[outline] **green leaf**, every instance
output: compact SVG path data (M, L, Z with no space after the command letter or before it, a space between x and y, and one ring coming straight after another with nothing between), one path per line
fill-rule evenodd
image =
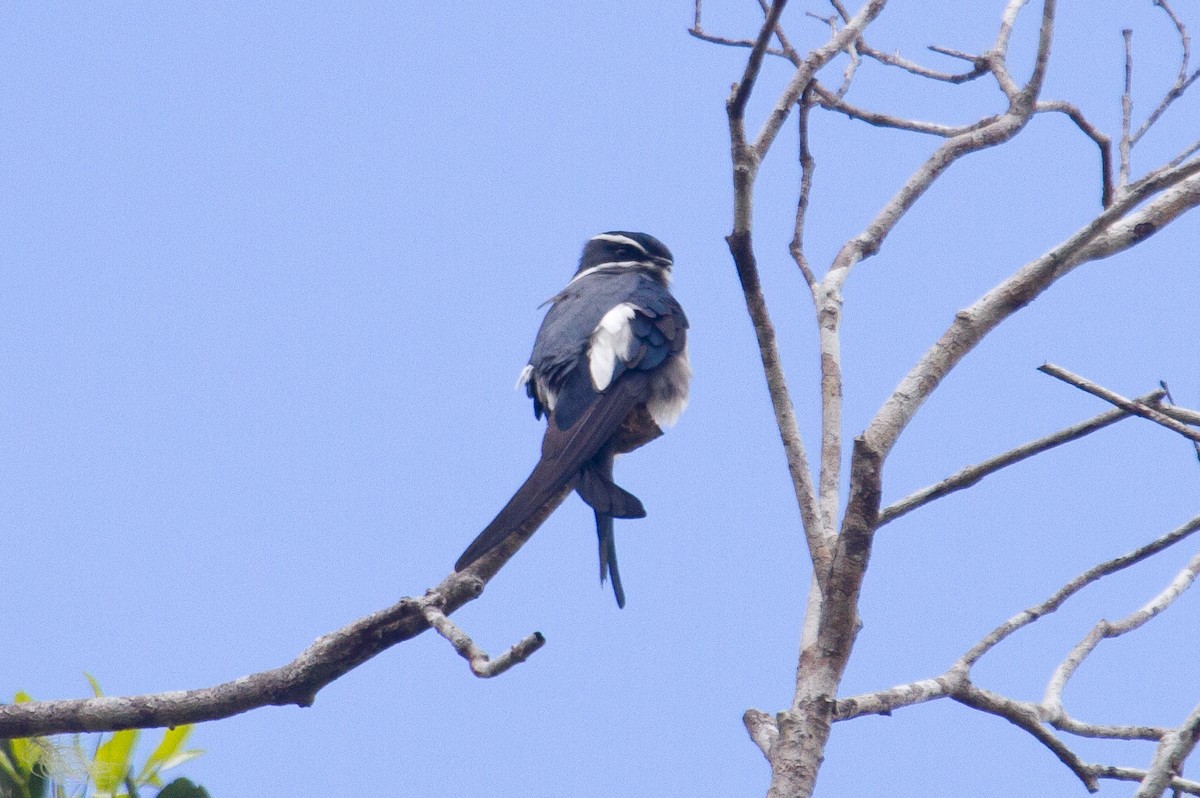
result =
M198 757L206 753L201 749L189 749L176 754L165 762L159 770L164 771L173 768Z
M185 778L178 778L170 783L158 794L157 798L211 798L206 789L197 785Z
M99 746L93 761L93 780L97 793L113 793L122 783L130 767L130 757L138 736L138 729L130 729L116 732L111 739Z
M97 679L90 674L85 672L84 674L90 685L95 697L103 697L103 692Z
M15 767L25 773L31 773L41 754L42 750L35 739L25 738L15 738L8 741Z
M18 783L24 780L23 774L19 773L13 762L6 753L6 747L0 742L0 774L8 778L0 778L0 788L6 788L9 782ZM0 789L0 795L5 795L2 789Z
M147 760L137 778L138 783L153 783L156 778L158 772L172 766L167 763L173 760L195 726L188 723L165 731L161 740Z

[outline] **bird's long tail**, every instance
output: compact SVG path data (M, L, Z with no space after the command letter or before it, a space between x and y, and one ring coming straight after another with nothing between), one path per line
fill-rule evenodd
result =
M640 518L646 516L646 512L640 500L614 483L612 477L614 455L609 451L602 451L596 459L584 467L576 486L576 491L594 510L598 540L600 579L603 584L610 575L617 604L622 609L625 605L625 596L618 569L614 533L614 518Z
M618 568L616 555L613 518L596 510L595 515L598 539L600 579L602 584L606 581L606 577L611 576L613 591L619 608L624 608L626 600Z
M633 374L617 383L600 398L588 405L569 427L561 428L556 412L551 412L542 446L542 456L530 475L491 523L478 535L456 562L455 571L461 571L519 531L542 511L547 503L573 481L584 482L580 477L581 469L597 472L586 480L595 483L597 502L593 507L613 517L639 517L645 514L638 499L612 484L612 455L607 449L609 442L626 418L644 396L647 378L640 374Z
M455 565L455 571L461 571L502 542L523 525L574 478L577 471L565 471L553 462L542 458L526 480L496 516L459 557Z

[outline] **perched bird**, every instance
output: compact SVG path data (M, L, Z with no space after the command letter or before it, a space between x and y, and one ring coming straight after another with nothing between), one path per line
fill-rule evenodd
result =
M613 231L594 236L586 244L573 279L555 297L541 326L530 359L518 378L532 400L536 418L548 418L540 460L522 486L459 558L455 567L459 572L504 541L569 484L594 511L598 539L601 583L610 575L618 606L624 607L625 597L617 566L613 527L613 518L641 518L646 514L640 500L612 482L614 457L637 448L662 434L662 428L675 422L686 406L691 373L686 346L687 317L668 289L673 257L658 239L644 233Z

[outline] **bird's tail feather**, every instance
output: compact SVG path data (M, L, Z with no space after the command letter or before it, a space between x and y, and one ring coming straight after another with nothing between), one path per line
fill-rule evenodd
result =
M573 478L574 474L555 467L553 463L541 460L526 480L488 526L480 533L459 558L455 565L455 571L461 571L500 543L536 513Z
M595 467L586 467L582 470L576 489L581 498L595 510L613 518L633 519L646 517L646 512L640 500L635 496L613 483L611 476L613 456L609 455L606 461Z
M515 533L541 510L551 498L578 477L581 468L601 452L625 419L645 394L647 377L640 373L630 375L616 384L600 398L588 405L569 428L563 429L558 424L557 410L552 411L543 441L541 458L531 474L491 523L477 536L456 563L455 570L461 571ZM625 512L643 511L638 501L624 490L612 494ZM603 454L599 461L588 467L599 469L603 481L611 485L612 454ZM629 505L626 497L634 501Z
M625 608L625 595L619 573L616 554L613 518L596 511L595 514L598 538L600 579L602 584L606 581L606 577L611 576L613 591L619 608Z

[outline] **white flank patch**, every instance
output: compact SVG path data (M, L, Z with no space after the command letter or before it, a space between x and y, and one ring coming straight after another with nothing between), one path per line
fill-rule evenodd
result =
M604 315L590 337L589 360L590 374L595 391L604 391L612 383L618 361L627 362L632 354L633 335L630 321L635 315L637 307L629 303L621 303L610 310Z
M655 375L651 387L651 399L647 404L647 409L657 425L663 429L674 424L687 406L690 378L692 373L686 348L681 352L668 359Z
M599 234L592 237L590 240L595 241L606 241L614 243L632 246L644 254L648 254L645 248L635 240L623 235L611 234Z
M554 392L550 391L536 378L532 364L528 364L521 370L515 388L520 389L527 386L532 381L535 394L543 407L551 413L554 409L557 397Z

